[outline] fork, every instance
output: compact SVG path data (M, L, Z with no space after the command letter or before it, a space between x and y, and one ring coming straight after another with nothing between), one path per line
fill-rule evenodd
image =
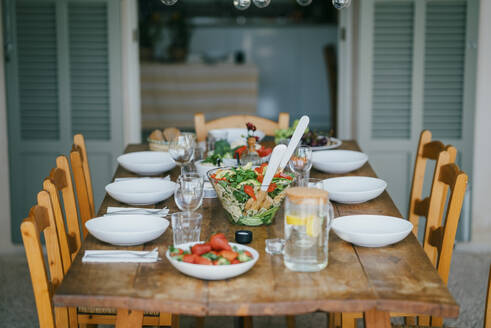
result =
M103 215L111 215L138 214L155 215L164 217L169 215L167 207L158 211L154 211L146 209L125 209L109 212L111 213L106 213Z

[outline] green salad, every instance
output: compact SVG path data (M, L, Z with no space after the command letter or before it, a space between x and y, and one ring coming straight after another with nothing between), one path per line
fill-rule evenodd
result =
M230 216L233 223L251 226L255 226L265 224L271 224L274 216L285 196L285 191L293 181L293 174L280 172L275 175L266 192L261 190L261 187L267 167L267 162L260 166L252 169L252 165L234 168L235 167L221 168L209 171L208 175L224 208Z
M299 122L298 118L297 120L294 121L292 126L286 129L279 129L275 130L275 144L276 142L277 144L281 141L290 138L293 134ZM305 131L306 134L309 130L308 127Z

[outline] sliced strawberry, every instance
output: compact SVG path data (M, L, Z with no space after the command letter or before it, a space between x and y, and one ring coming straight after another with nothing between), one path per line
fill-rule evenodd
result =
M219 255L225 258L229 261L231 262L237 258L238 257L238 253L230 250L224 250L220 251Z
M231 261L231 264L240 264L241 262L237 259L233 259L235 260Z
M191 253L199 256L208 252L211 251L211 245L206 243L204 244L195 244L195 245L191 247Z
M213 265L212 261L209 259L201 256L197 256L194 263L196 264L207 265Z
M190 263L195 263L195 261L196 255L192 254L187 254L183 256L183 262Z
M215 235L210 238L210 242L212 249L216 251L227 250L231 250L231 247L226 239L221 237L217 235Z

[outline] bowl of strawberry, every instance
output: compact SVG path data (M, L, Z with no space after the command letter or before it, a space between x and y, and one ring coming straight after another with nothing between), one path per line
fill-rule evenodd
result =
M187 243L176 246L172 246L167 250L166 255L171 264L179 271L187 275L197 278L207 280L219 280L232 278L240 275L251 269L257 261L259 257L258 252L252 248L240 244L230 243L228 241L223 233L218 233L211 236L210 240L206 242L197 242Z

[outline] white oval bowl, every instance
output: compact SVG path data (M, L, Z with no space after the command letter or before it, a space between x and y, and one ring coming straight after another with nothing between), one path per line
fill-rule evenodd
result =
M312 159L313 167L318 170L328 173L339 174L347 173L358 169L362 167L368 160L368 156L364 153L355 151L345 150L328 150L324 151L317 151L312 154Z
M207 132L216 139L224 139L225 135L227 136L227 140L230 144L239 140L244 140L244 145L246 141L247 129L245 128L226 128L222 129L212 129ZM258 130L254 131L254 135L259 137L259 140L262 140L265 136L265 132Z
M101 241L115 245L122 246L130 246L139 245L153 240L161 236L169 226L169 221L161 217L150 215L134 215L127 214L123 215L111 215L90 219L85 224L87 230L96 238Z
M137 174L142 175L158 175L163 173L172 169L176 166L175 162L172 158L169 153L165 152L143 151L141 152L137 152L129 153L121 155L117 158L118 163L126 169Z
M337 218L333 220L332 227L334 231L341 239L359 246L368 247L382 247L396 243L404 239L413 229L413 225L408 221L404 219L389 216L373 215L352 215Z
M208 177L206 173L210 170L217 168L219 167L209 163L203 163L202 164L203 160L199 160L194 163L198 173L206 180L208 180Z
M387 187L387 183L381 179L370 177L348 176L346 177L342 177L330 178L323 181L324 190L328 191L329 195L329 199L339 203L348 204L354 204L366 202L379 196Z
M147 178L149 179L141 178L143 179L136 179L119 181L108 184L105 189L108 194L119 202L126 203L132 205L151 205L162 201L173 195L177 184L168 180Z
M199 279L210 280L220 280L232 278L243 274L251 269L257 261L259 257L259 253L253 248L239 244L233 243L228 243L232 246L235 246L239 249L248 251L253 255L253 259L250 261L238 264L228 265L200 265L177 261L170 256L169 249L166 253L166 256L171 264L179 271L185 274ZM198 242L180 244L178 247L186 250Z

